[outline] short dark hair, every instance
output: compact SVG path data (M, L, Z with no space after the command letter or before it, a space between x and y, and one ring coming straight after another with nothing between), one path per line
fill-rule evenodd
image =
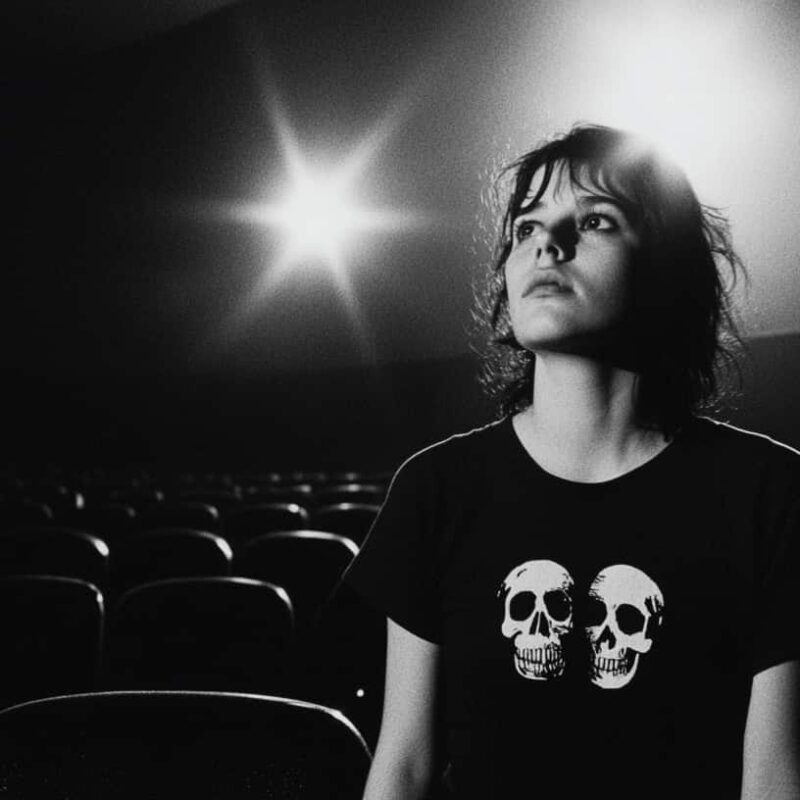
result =
M737 359L741 344L732 309L730 293L744 267L732 246L728 222L718 209L701 204L682 170L634 134L609 127L583 124L549 140L505 167L497 180L510 176L512 180L489 273L476 294L476 316L489 330L489 348L484 354L483 386L498 399L502 415L518 412L531 404L536 357L517 342L510 324L504 267L512 246L512 224L520 209L543 194L556 171L568 175L572 185L584 189L599 188L621 204L639 232L643 244L634 267L630 331L635 332L638 382L637 413L641 423L671 436L695 413L714 408L722 396L721 375L738 374ZM536 198L528 196L532 176L540 167L545 175Z

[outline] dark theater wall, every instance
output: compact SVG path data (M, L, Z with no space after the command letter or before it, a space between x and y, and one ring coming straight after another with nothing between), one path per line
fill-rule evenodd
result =
M472 355L369 368L340 368L313 372L275 373L270 376L119 376L111 381L95 377L50 385L40 379L17 380L7 395L13 407L6 419L6 450L21 462L55 461L62 464L123 466L129 463L173 465L183 469L268 469L363 468L390 471L417 449L452 434L490 421L496 412L478 385L479 363ZM800 334L757 338L748 342L749 355L743 363L743 389L738 398L717 416L745 428L764 433L800 450Z

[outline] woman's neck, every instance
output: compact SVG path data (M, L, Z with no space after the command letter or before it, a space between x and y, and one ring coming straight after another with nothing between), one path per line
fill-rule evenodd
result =
M515 418L514 425L521 442L539 465L547 471L564 478L581 482L602 482L619 476L643 464L663 449L667 443L661 434L644 428L636 421L636 373L583 357L550 353L537 354L532 405Z

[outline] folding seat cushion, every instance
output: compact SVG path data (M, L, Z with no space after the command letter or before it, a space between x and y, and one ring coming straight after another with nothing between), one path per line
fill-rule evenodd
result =
M359 550L354 542L340 535L310 530L296 530L270 533L258 537L249 542L235 557L234 569L237 574L253 577L282 586L288 591L294 605L298 624L305 627L309 625L314 615L334 589L344 571Z
M162 580L138 586L123 594L110 613L106 639L106 685L111 688L191 689L272 692L282 690L293 632L293 616L290 599L283 589L261 581L235 577L202 577Z
M114 798L118 800L174 800L181 797L196 800L360 800L371 758L366 745L352 724L339 713L320 706L278 697L235 694L158 692L109 692L56 698L24 704L0 713L0 785L9 797L45 800Z
M216 534L184 528L166 528L145 532L116 543L111 554L111 568L110 585L116 595L137 585L168 578L209 576L227 576L231 573L232 551L227 542Z
M280 503L276 502L243 506L228 512L223 516L222 527L223 534L230 544L235 548L258 536L271 532L306 528L309 515L305 509L294 503Z
M54 526L21 530L0 534L0 575L39 574L59 575L81 579L97 585L101 590L105 587L108 575L109 549L105 541L86 532Z
M87 582L67 577L39 576L0 577L0 633L3 645L0 660L0 706L6 706L34 698L93 689L97 684L103 616L103 601L99 589Z
M318 530L327 531L340 534L353 540L359 545L363 542L380 509L380 505L374 504L350 503L337 503L318 507L312 510L309 517L309 527Z

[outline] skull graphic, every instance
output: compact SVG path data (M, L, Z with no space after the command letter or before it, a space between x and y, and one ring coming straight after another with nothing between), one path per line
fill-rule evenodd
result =
M592 650L591 680L594 685L606 689L622 688L631 681L636 673L641 656L649 652L653 644L653 637L663 619L664 597L658 585L643 571L629 565L617 564L603 569L594 579L589 588L588 615L585 628Z
M498 593L504 600L504 617L501 629L503 636L514 641L514 662L517 673L524 678L532 680L547 680L559 677L564 673L565 665L562 640L573 628L573 606L572 595L573 581L567 570L557 563L549 560L532 560L515 567L505 579Z

